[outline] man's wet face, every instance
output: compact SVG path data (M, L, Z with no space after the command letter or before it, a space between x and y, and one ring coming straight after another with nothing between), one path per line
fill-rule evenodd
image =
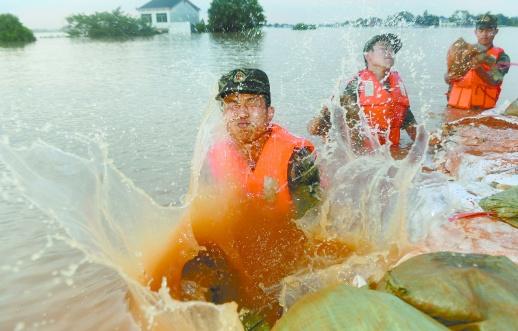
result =
M475 30L475 34L477 38L478 43L483 46L488 47L492 46L494 38L498 32L498 28L478 28Z
M244 93L234 93L226 96L223 101L223 113L226 126L228 132L235 142L244 144L253 142L261 137L268 129L271 120L273 116L273 108L267 106L264 96L260 95Z
M386 42L381 41L374 44L373 49L369 51L365 54L366 59L369 66L374 66L381 67L385 69L390 69L394 65L394 61L395 53L391 45Z

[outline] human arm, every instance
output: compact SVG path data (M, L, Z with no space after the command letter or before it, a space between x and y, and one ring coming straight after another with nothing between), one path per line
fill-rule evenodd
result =
M406 113L401 128L405 130L412 140L415 141L416 137L416 129L417 123L413 114L410 108L409 107Z
M487 83L494 86L502 83L504 77L509 70L510 65L510 57L506 53L502 53L494 63L489 63L487 56L482 60L474 65L473 67L479 76ZM490 70L486 71L482 66L484 63L490 66Z
M324 106L316 117L312 118L308 124L308 132L312 135L320 136L326 138L331 127L330 113L328 108Z
M364 149L364 141L360 125L360 107L357 100L358 81L358 77L354 77L347 85L340 99L340 103L342 107L345 111L345 115L344 119L350 131L351 142L354 152L358 153L362 153Z
M315 163L315 154L311 152L308 148L295 149L289 161L288 170L288 186L295 208L295 218L299 218L303 216L306 211L314 207L319 203L321 199L320 176L319 171Z

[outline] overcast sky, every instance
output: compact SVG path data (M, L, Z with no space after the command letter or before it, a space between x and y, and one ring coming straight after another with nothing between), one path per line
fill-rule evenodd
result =
M258 0L264 9L268 22L273 23L295 23L299 22L314 23L328 23L339 22L360 17L373 16L383 17L406 9L414 14L421 14L426 8L431 14L449 16L457 9L465 9L474 14L490 11L494 13L502 13L507 16L518 16L518 0L436 0L426 3L421 0ZM135 8L144 4L149 0L0 0L0 13L11 13L17 15L25 25L31 28L58 28L65 25L65 17L74 13L91 13L98 11L111 10L119 6L125 11L132 14L136 14ZM191 0L194 4L201 8L201 18L206 17L211 0Z

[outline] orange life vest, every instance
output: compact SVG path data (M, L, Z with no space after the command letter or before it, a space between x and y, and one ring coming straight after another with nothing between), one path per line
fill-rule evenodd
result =
M501 84L495 85L490 85L479 76L475 69L470 69L462 79L452 82L452 87L448 97L448 105L460 109L487 109L495 107L497 101L501 91ZM502 48L492 47L485 53L496 61L504 51ZM488 73L492 68L491 66L484 63L481 67Z
M294 210L288 186L288 167L289 161L295 149L309 148L312 152L314 148L311 142L293 135L281 127L274 124L270 136L266 142L257 161L255 169L250 168L244 156L239 152L234 143L230 140L223 141L215 144L209 151L209 163L213 176L219 184L234 185L233 189L238 189L249 197L259 197L265 200L267 205L278 210L287 212Z
M400 130L409 107L409 100L404 86L397 72L391 72L387 78L390 86L390 90L385 89L380 83L374 73L366 69L359 72L359 86L358 90L359 96L359 104L362 108L367 118L369 125L378 136L380 143L384 144L386 140L387 130L389 139L393 145L398 145L400 140Z

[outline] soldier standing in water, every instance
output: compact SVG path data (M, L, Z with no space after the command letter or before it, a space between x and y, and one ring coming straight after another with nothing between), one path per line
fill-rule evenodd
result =
M495 107L499 97L504 77L509 70L510 59L503 49L494 46L493 41L498 32L497 23L497 18L489 13L481 16L477 19L475 33L477 40L475 47L478 51L479 55L472 58L471 67L464 75L460 76L454 71L447 72L444 79L449 85L449 90L447 94L448 104L451 107L461 109L489 109Z
M405 130L413 141L416 136L416 121L410 109L409 101L406 90L398 73L392 69L395 55L402 47L402 43L396 35L389 33L374 36L365 44L363 52L366 67L355 75L348 83L340 98L340 104L345 110L345 120L352 132L353 144L354 149L358 151L369 149L368 142L361 135L359 130L360 112L364 113L373 134L382 145L389 141L394 148L400 147L400 130ZM308 130L311 134L326 137L331 126L330 112L325 106L319 115L310 121L308 125Z

